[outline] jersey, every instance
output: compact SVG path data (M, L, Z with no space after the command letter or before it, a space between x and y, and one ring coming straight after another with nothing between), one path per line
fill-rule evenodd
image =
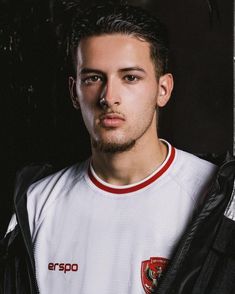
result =
M96 175L89 160L64 169L31 185L27 194L27 209L34 251L36 270L36 277L40 293L47 294L62 294L66 293L95 294L99 293L106 294L114 293L119 294L136 294L153 293L161 276L167 265L175 246L185 230L188 223L207 190L216 169L214 165L195 156L172 147L169 143L165 142L168 147L168 154L161 166L150 175L138 183L124 186L117 186L106 183Z

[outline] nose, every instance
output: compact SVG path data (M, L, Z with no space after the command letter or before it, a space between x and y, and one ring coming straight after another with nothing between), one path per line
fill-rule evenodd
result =
M107 79L100 96L100 105L103 107L110 108L114 106L118 106L121 102L120 95L120 86L118 85L118 81L115 80L115 78L109 78L111 79Z

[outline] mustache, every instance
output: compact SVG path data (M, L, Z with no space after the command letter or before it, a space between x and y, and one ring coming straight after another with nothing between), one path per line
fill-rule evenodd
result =
M125 120L125 115L122 113L118 111L115 111L110 109L110 110L105 111L103 112L99 115L99 119L101 120L107 117L114 118L119 118Z

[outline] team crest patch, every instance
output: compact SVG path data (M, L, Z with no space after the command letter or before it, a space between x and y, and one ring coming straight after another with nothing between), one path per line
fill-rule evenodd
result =
M141 269L141 278L143 287L146 293L147 294L155 293L154 292L157 287L158 282L160 278L164 272L168 264L169 260L164 258L158 257L152 257L148 260L146 260L142 262Z

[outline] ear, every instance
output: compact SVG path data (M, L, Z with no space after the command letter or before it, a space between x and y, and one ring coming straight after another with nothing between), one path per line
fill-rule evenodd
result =
M74 77L70 76L69 77L69 86L70 98L71 96L72 103L75 109L79 109L80 107L78 98L76 88L76 81Z
M159 88L157 100L157 105L158 107L162 107L166 105L169 100L170 99L173 88L174 83L172 74L168 73L159 78Z

